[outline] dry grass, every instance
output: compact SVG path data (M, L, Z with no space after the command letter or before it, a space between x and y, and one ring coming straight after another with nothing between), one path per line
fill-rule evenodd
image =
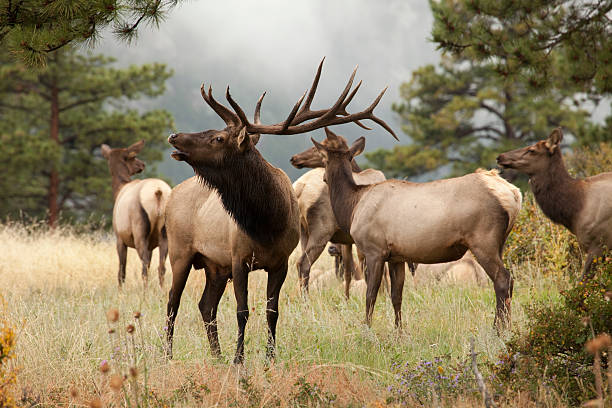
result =
M174 361L168 362L163 353L165 314L170 279L166 279L166 287L160 289L156 277L157 259L154 252L150 286L144 289L140 275L140 263L133 249L128 250L127 280L123 292L117 290L115 240L105 234L78 235L65 228L55 232L5 225L0 227L0 245L3 255L0 259L0 293L6 300L8 317L17 327L18 392L28 390L26 398L46 405L85 404L100 395L104 404L126 404L125 395L132 395L134 385L126 385L125 393L115 394L108 390L108 376L99 372L100 361L109 360L113 369L126 373L129 366L138 366L140 390L145 385L143 369L148 368L148 385L154 393L150 400L160 406L242 406L299 405L325 405L329 396L338 406L383 404L388 395L387 386L395 380L394 364L412 364L447 354L455 361L463 361L469 353L469 338L474 337L483 361L494 361L505 344L493 331L494 299L493 287L447 286L434 283L415 287L409 276L404 295L403 314L406 326L400 333L394 329L391 302L384 296L379 296L372 328L364 325L365 298L354 296L345 302L339 284L315 290L305 300L299 293L294 255L290 261L290 273L281 293L277 363L269 368L264 359L266 335L265 308L265 272L258 271L251 273L249 285L249 304L251 308L245 343L246 363L241 372L229 364L234 350L236 330L235 303L230 282L221 301L218 318L220 340L225 361L217 362L212 359L197 304L202 293L204 281L203 271L192 271L183 298L177 321L175 337ZM524 319L522 305L537 299L557 299L557 285L552 279L540 279L532 266L515 268L518 279L513 302L514 324L521 325ZM142 312L133 347L125 326L134 322L134 311ZM107 323L106 311L116 307L120 312L119 323ZM324 269L331 268L333 261L325 254L314 267ZM479 398L468 395L451 403L470 406ZM70 395L70 389L78 390L77 398Z

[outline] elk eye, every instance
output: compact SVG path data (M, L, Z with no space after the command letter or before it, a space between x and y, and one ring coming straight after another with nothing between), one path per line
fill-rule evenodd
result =
M218 136L215 139L216 142L221 143L222 143L224 139L222 137Z

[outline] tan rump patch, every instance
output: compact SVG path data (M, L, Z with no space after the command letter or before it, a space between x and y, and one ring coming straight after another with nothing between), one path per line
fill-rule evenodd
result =
M506 232L509 233L517 217L522 205L522 194L518 188L501 177L497 169L487 170L479 168L475 173L480 176L481 179L487 187L493 194L507 213L509 217L508 227Z

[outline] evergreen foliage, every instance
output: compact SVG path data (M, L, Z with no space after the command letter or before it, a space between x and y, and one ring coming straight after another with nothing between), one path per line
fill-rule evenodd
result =
M554 87L561 88L571 87L586 92L598 94L609 94L612 90L612 26L609 13L612 9L612 0L521 0L517 1L475 0L429 0L434 16L434 25L432 31L432 40L444 51L479 61L493 62L497 73L502 77L527 83L537 89Z
M480 62L463 57L443 57L439 66L427 65L414 71L411 80L401 86L400 93L402 101L392 106L403 120L403 130L412 140L414 144L407 146L397 146L391 150L379 150L365 155L372 165L384 171L391 177L412 177L434 170L442 169L458 175L473 171L479 167L495 167L495 158L499 153L545 138L555 126L563 126L567 133L579 134L584 130L587 112L577 107L583 102L571 90L559 89L546 89L536 90L519 81L507 81L497 75L494 65Z
M147 143L140 156L149 166L145 174L154 174L151 162L160 159L167 133L173 126L172 116L164 110L138 111L133 101L146 97L154 97L164 93L164 83L171 73L163 64L152 64L118 69L112 67L113 58L80 54L70 45L49 54L47 67L35 69L28 68L4 54L0 55L4 60L0 66L0 170L0 217L18 217L23 213L38 218L49 216L50 224L55 224L60 211L67 217L87 218L110 214L112 199L109 173L106 162L98 152L102 142L114 147L125 146L143 138Z
M169 10L181 0L0 0L0 47L8 49L12 56L31 66L45 65L48 53L58 49L70 43L94 43L101 31L110 28L117 37L129 41L136 36L138 27L144 24L158 26Z

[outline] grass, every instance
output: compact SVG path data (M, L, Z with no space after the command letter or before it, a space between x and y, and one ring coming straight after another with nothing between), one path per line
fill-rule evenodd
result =
M491 283L486 287L443 285L433 282L416 287L408 274L403 303L404 329L394 330L391 301L385 295L379 296L371 329L364 324L365 296L353 294L348 302L343 297L340 283L312 291L307 298L300 296L294 254L290 260L290 272L281 292L276 363L269 367L264 359L266 338L265 295L266 274L260 270L251 273L249 281L249 306L251 310L245 341L246 362L243 370L231 365L237 333L233 292L230 281L221 301L218 315L220 340L224 362L212 359L197 304L203 291L204 271L192 271L185 290L177 319L173 361L167 361L163 352L166 305L171 277L166 278L166 287L160 288L157 279L157 258L154 253L148 288L144 288L140 275L140 263L133 249L128 250L127 281L122 292L117 289L117 261L114 239L105 233L78 234L66 228L54 232L15 225L2 225L0 229L0 294L4 298L7 316L17 329L16 365L18 369L16 392L24 404L61 405L95 405L98 397L105 404L116 405L127 404L126 396L134 395L134 384L149 386L152 394L144 401L159 406L268 406L381 405L390 397L388 387L396 383L397 365L410 366L442 356L454 363L465 361L469 354L469 339L474 337L481 362L495 361L506 346L492 328L495 301ZM513 322L516 328L524 324L523 306L536 300L557 301L560 281L542 277L534 265L525 264L512 267L516 280L513 302ZM121 393L109 391L109 374L101 374L99 367L103 360L109 360L113 372L127 373L130 366L139 367L138 381L127 382ZM447 404L470 406L480 399L479 395L467 394ZM127 325L137 323L132 314L141 311L134 339L124 331ZM333 260L325 253L313 268L332 268ZM106 314L111 307L119 310L120 317L117 323L107 323ZM128 404L137 405L133 396ZM144 382L145 367L149 378Z

